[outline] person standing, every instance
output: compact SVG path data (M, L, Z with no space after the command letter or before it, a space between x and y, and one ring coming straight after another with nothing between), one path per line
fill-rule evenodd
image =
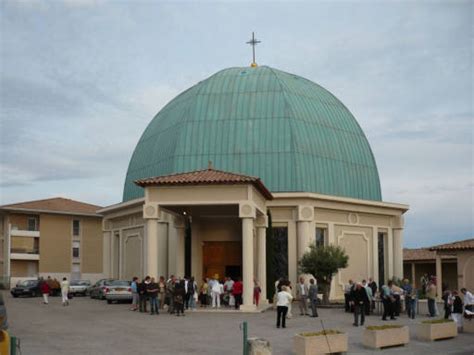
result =
M181 281L175 284L174 295L174 305L177 317L181 315L184 316L184 308L185 296L186 294L184 280L181 280Z
M151 278L150 283L148 284L146 289L147 295L150 301L150 314L152 315L156 314L157 316L159 313L158 298L158 294L159 288L158 283L156 283L154 278Z
M282 328L286 328L286 320L287 316L288 308L291 303L293 298L292 296L288 291L288 287L286 286L282 286L281 290L277 295L277 320L276 327L280 329L280 324Z
M231 277L227 277L225 282L224 285L224 291L228 299L227 304L230 307L234 307L235 305L235 299L233 295L233 288L234 282Z
M223 288L218 279L218 275L215 275L211 288L212 304L212 308L220 308L220 298L221 292Z
M296 295L299 302L300 315L308 315L307 305L308 295L309 290L307 285L303 277L299 277L299 282L296 289Z
M354 321L353 325L357 327L359 324L359 314L360 316L360 326L364 325L365 319L365 310L366 306L369 302L366 290L361 283L357 283L352 289L350 296L354 306Z
M197 285L193 276L188 280L187 289L187 296L186 294L187 301L187 305L186 309L192 308L191 309L191 310L195 310L196 308L195 295L197 289Z
M175 310L174 309L174 294L176 283L176 279L174 275L171 275L169 279L167 280L166 285L166 289L168 300L169 300L168 313L173 314Z
M435 317L436 313L436 310L435 305L437 293L436 292L436 286L434 282L430 282L427 287L426 296L428 300L428 305L429 317Z
M49 303L48 298L50 291L50 287L47 281L42 281L41 284L40 289L41 287L41 291L43 298L43 302L44 304L48 304Z
M318 287L314 279L310 279L310 284L308 292L308 296L312 313L312 317L318 317L317 307L318 297Z
M163 310L165 302L166 294L166 284L164 276L160 276L160 278L158 284L158 290L159 288L158 294L158 298L159 306L160 310Z
M415 311L414 307L416 303L412 300L417 297L413 293L413 288L408 279L404 279L402 287L405 299L405 306L407 314L409 318L414 319L415 317Z
M139 301L138 286L139 280L137 276L133 277L131 285L132 299L132 306L130 309L130 310L135 311L138 309Z
M472 293L465 288L463 288L462 287L461 292L464 296L464 301L465 309L471 311L469 312L474 312L474 297Z
M452 304L453 306L451 315L453 320L456 322L458 329L462 327L463 317L463 302L458 293L455 289L452 293Z
M232 293L234 297L235 301L235 309L240 309L240 305L242 304L242 301L243 285L240 278L239 276L234 283L233 286Z
M443 294L442 299L443 301L445 314L444 315L444 319L448 319L452 312L452 304L453 300L452 295L450 290L445 290L445 291Z
M254 284L253 297L254 303L256 306L257 307L259 306L259 302L260 298L261 290L259 283L255 278L254 280Z
M143 312L147 313L147 297L148 299L147 292L147 287L149 283L150 277L146 276L144 280L140 283L139 283L137 288L139 296L139 311L143 313Z
M366 316L369 316L371 312L371 306L373 298L372 290L368 285L365 279L362 282L362 286L365 290L367 294L368 300L368 302L364 304L364 311Z
M203 284L201 285L200 292L200 301L201 307L207 307L208 303L208 289L209 287L207 278L204 278L203 280Z
M369 278L369 281L368 286L371 288L372 292L371 310L373 312L375 309L375 300L377 289L377 283L371 278Z
M349 280L347 285L346 283L344 290L345 304L345 312L350 312L352 311L350 295L353 287L354 285L352 280Z
M395 301L394 297L391 293L391 288L394 282L390 281L386 284L388 285L383 285L380 292L384 310L382 318L383 322L387 320L387 316L391 316L390 317L391 320L395 320L393 309L393 305Z
M66 277L64 277L62 282L61 283L61 288L62 302L63 306L69 306L68 291L69 293L69 282Z

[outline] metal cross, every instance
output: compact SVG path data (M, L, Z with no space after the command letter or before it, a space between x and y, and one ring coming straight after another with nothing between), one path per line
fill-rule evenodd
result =
M254 35L254 32L252 32L252 39L247 42L246 43L251 45L252 47L253 55L253 59L252 66L254 66L256 65L255 56L255 46L259 43L261 43L261 41L257 40Z

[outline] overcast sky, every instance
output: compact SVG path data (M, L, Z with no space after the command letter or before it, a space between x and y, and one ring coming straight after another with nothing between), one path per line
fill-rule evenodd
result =
M120 202L128 162L142 132L159 109L180 92L225 67L249 65L252 51L245 43L253 30L262 42L257 48L257 62L305 77L327 88L347 106L364 129L376 157L385 201L410 204L411 210L406 214L405 247L425 246L473 237L473 57L473 1L416 2L370 1L316 2L227 2L91 1L2 1L0 7L1 37L0 204L58 196L104 205Z

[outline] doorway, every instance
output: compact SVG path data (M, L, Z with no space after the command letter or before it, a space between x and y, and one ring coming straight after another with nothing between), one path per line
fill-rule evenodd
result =
M206 277L213 278L216 274L220 280L227 275L233 278L241 277L242 255L242 246L241 242L229 241L212 242L204 242L203 249L203 276Z

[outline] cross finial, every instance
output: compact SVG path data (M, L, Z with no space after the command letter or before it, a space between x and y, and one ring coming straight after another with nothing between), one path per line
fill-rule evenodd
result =
M257 65L256 61L255 60L255 48L258 43L261 43L261 41L257 40L255 37L254 32L252 32L252 39L247 42L246 43L251 45L252 47L253 56L253 60L251 64L251 67L256 67Z

